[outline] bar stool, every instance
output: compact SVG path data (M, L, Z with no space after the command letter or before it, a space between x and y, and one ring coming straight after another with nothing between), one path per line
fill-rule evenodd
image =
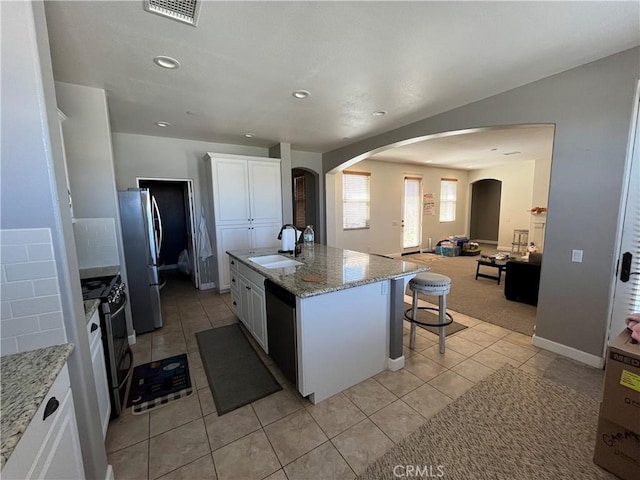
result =
M409 288L413 291L412 308L405 310L404 318L411 322L410 337L410 348L414 349L415 345L416 323L420 325L434 327L439 327L439 350L441 354L445 353L446 326L451 324L453 320L452 316L446 312L446 295L450 292L451 280L449 277L440 274L427 272L428 273L420 273L409 282ZM417 319L418 310L431 310L438 311L438 323L434 324L422 322ZM439 297L439 307L418 307L418 293Z

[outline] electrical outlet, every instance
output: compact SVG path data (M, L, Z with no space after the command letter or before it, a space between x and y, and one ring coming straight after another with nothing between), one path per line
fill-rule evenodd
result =
M580 250L572 249L571 261L575 263L582 263L583 257L583 250Z

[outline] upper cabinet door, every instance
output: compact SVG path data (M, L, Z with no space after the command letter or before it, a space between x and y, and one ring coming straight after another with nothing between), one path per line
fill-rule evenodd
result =
M247 162L242 160L220 159L216 159L214 163L213 174L213 182L216 223L222 224L229 223L245 223L250 221L249 191L249 187L247 179Z
M250 201L251 221L262 223L281 223L282 215L282 206L281 175L279 162L248 161Z

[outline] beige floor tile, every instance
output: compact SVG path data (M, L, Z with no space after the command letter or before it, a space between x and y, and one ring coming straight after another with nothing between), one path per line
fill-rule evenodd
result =
M428 381L447 370L447 368L420 354L417 354L405 360L405 369L416 376L425 381Z
M486 349L471 357L471 358L479 363L496 370L506 364L509 364L515 367L519 366L523 363L511 358L491 350Z
M115 479L120 480L142 480L148 478L148 464L149 442L146 440L137 444L128 447L113 453L109 454L107 459L109 464L112 465Z
M149 413L150 419L150 436L152 437L165 432L176 427L192 421L198 418L202 417L198 396L195 389L192 394L185 398L175 400L161 407L156 408Z
M202 368L203 366L202 360L200 355L199 352L192 352L188 354L189 368Z
M554 354L549 355L548 352L541 351L526 361L524 365L534 368L543 372L548 368L555 358Z
M331 441L357 475L361 474L366 468L371 463L381 456L395 444L369 419L365 419L334 438Z
M264 479L265 480L288 480L286 474L285 474L283 469L280 469L275 472Z
M431 417L437 413L450 403L452 402L452 399L429 384L425 384L417 389L402 397L402 400L427 419Z
M151 438L149 448L149 478L152 480L183 466L209 453L209 447L203 419L198 419L157 436Z
M455 321L459 323L468 327L473 327L481 323L481 321L463 314L455 312L450 312L452 315Z
M194 368L190 368L190 372L192 384L198 390L203 388L208 387L208 380L204 371L204 367L198 367Z
M250 404L245 406L237 409L220 416L215 413L206 416L204 419L212 452L242 437L259 429L261 425Z
M183 333L181 322L179 317L175 319L171 318L167 321L163 316L163 326L159 329L153 332L154 336L158 335L179 334Z
M454 336L446 339L446 349L451 349L467 357L474 355L485 348L485 347L472 342L463 338Z
M206 387L196 391L198 396L201 410L203 417L216 412L216 408L215 403L213 399L212 393L209 387Z
M179 303L178 306L181 316L191 316L206 315L205 311L199 302L197 303L191 304Z
M424 356L447 368L451 368L459 363L463 361L467 358L466 356L453 350L454 349L445 348L445 354L440 354L438 345L434 345L420 353Z
M185 335L194 333L210 329L212 326L210 322L206 316L200 316L187 319L182 319L182 327Z
M151 335L141 335L136 337L136 344L132 345L131 346L134 358L134 366L136 366L151 362L152 343L152 339Z
M466 378L476 384L496 371L470 358L452 368L451 371L452 371Z
M213 454L214 463L218 476L218 480L260 480L277 471L281 466L264 432L259 430L217 450Z
M462 338L471 342L476 343L486 348L500 339L476 329L476 327L472 327L464 330L456 334L456 338Z
M292 413L303 408L301 404L293 394L287 390L282 390L252 403L255 412L262 425L267 425Z
M225 326L239 323L239 322L238 318L233 314L231 314L226 316L213 319L211 322L214 328L217 328Z
M472 387L474 383L462 376L450 370L433 379L429 383L430 385L436 388L446 395L455 399L464 393Z
M512 333L512 331L502 327L489 323L485 322L481 322L473 328L498 338L502 338Z
M186 345L183 339L182 343L177 343L174 345L161 346L157 347L152 347L151 361L157 361L161 360L187 352Z
M488 349L506 356L515 360L521 363L523 363L528 360L536 354L536 351L529 347L524 347L502 340L501 340L488 347Z
M538 352L538 350L532 343L532 336L524 335L516 332L512 332L502 339L506 341L518 345L525 347L529 347Z
M216 480L217 478L211 454L210 453L159 478L158 480Z
M317 404L306 406L307 410L329 438L332 438L342 432L366 418L364 414L342 393L337 394Z
M124 413L110 422L108 427L106 439L106 448L107 452L113 452L145 440L149 438L149 414L147 413L140 415L133 415L128 408Z
M178 332L165 333L160 331L158 331L153 333L152 342L152 348L164 348L173 347L177 345L185 346L185 341L184 336L181 330Z
M423 336L417 333L416 334L415 345L413 350L416 352L419 352L428 348L435 344L435 340L430 339ZM410 334L408 333L405 335L403 335L403 345L410 348ZM418 327L417 330L424 330Z
M424 423L425 419L413 409L401 400L398 400L369 417L387 436L397 443L418 428Z
M405 359L409 358L419 352L409 349L409 347L403 344L403 354L405 358Z
M424 384L424 381L414 375L404 368L397 371L386 370L373 377L381 384L390 391L399 397L404 395Z
M263 428L282 465L286 465L301 456L328 440L326 436L307 411L301 410L290 415Z
M374 379L370 378L344 391L344 394L362 410L366 415L370 415L393 402L398 398Z
M303 480L320 479L343 480L350 480L355 478L355 474L336 449L329 441L325 443L306 454L295 461L284 467L288 480Z
M517 368L521 370L534 375L540 376L544 375L544 370L539 368L537 368L526 363Z

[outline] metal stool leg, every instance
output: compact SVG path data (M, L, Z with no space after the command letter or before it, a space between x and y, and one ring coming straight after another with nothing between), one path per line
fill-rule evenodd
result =
M445 324L446 304L446 294L444 294L439 297L439 324ZM446 327L446 326L439 327L439 352L444 355L445 352Z
M415 289L413 292L412 307L412 318L417 319L418 294L418 293ZM415 347L416 324L413 322L411 322L410 333L410 349L414 349Z

